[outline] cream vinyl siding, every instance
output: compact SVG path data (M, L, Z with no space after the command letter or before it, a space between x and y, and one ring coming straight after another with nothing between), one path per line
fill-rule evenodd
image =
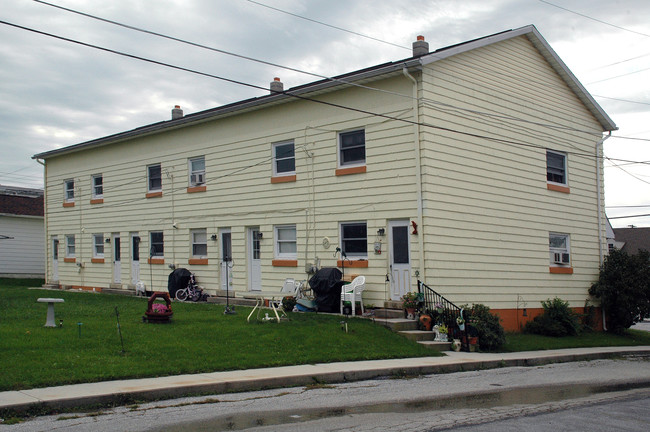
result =
M43 217L21 216L6 214L0 214L0 235L12 238L0 238L0 277L44 277L45 272L44 249L43 244L44 234Z
M425 189L428 193L425 206L427 276L435 281L435 288L458 304L476 302L476 298L494 308L513 308L519 295L532 307L540 307L539 301L558 296L571 302L573 306L582 306L587 296L586 291L598 274L598 249L597 204L594 158L577 156L571 153L593 154L601 133L600 126L525 37L519 37L434 63L424 73L425 102L422 111L424 122L462 131L527 144L517 145L443 131L426 131L423 157ZM571 233L573 275L548 274L548 234L552 231ZM572 192L567 194L546 190L546 148L568 153L568 185ZM593 133L569 132L503 118L494 118L442 107L436 103L509 116L534 122L585 130Z

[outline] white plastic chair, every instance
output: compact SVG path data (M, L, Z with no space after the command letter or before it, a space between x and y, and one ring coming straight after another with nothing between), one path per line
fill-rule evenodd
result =
M365 311L362 299L362 293L365 288L365 276L358 276L349 284L342 286L341 291L340 307L341 315L343 312L343 303L347 301L351 302L352 310L352 316L356 315L356 302L360 303L362 315Z
M287 278L284 282L283 286L280 292L282 293L286 293L286 296L296 296L296 292L299 285L295 281L295 279L291 278ZM275 303L277 308L281 308L282 306L282 300L275 301Z

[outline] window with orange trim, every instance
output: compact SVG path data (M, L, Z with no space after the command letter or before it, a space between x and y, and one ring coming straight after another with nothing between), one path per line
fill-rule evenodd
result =
M547 170L547 182L550 190L555 190L563 192L568 192L567 167L567 157L565 153L549 150L546 151Z
M339 161L339 168L345 168L352 166L366 165L366 155L365 132L364 128L357 130L340 132L338 137Z

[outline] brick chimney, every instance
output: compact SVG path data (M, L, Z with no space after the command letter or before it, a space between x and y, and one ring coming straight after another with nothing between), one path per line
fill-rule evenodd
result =
M428 54L429 52L429 45L427 41L426 43L424 36L420 35L418 37L417 35L417 40L412 44L413 50L413 57L417 57Z
M183 117L183 111L179 105L175 105L175 106L172 110L171 114L172 116L172 120L178 119Z
M275 77L273 81L270 84L270 92L272 93L283 92L283 83L281 82L279 77Z

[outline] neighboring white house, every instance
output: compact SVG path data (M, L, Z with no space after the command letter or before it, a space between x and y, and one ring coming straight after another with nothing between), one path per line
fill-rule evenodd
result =
M0 185L0 277L8 277L43 278L45 273L44 226L43 194L42 190Z
M501 313L506 328L517 327L523 305L530 317L542 300L558 296L582 308L606 250L601 151L604 132L617 128L532 25L429 52L425 40L415 42L412 57L285 90L280 80L272 81L271 94L184 116L179 107L172 109L172 119L33 156L45 162L46 226L49 244L47 279L69 286L126 288L141 280L154 289L166 289L170 267L188 267L210 292L226 288L237 291L278 290L286 276L305 280L314 268L346 265L345 274L363 274L368 284L363 300L379 306L415 289L418 278L455 303L484 303ZM348 255L342 262L337 247Z

